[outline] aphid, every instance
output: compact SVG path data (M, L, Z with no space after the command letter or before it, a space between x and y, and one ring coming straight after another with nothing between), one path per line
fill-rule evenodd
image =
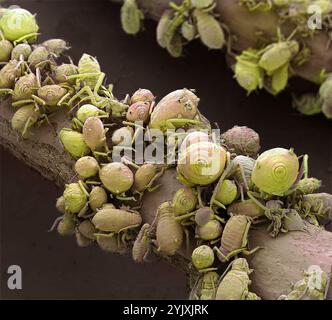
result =
M215 200L219 202L224 205L228 205L235 201L238 196L238 189L234 181L226 179L219 185L219 187L215 196Z
M323 99L315 94L308 93L310 94L305 94L300 96L300 97L293 96L292 106L298 111L303 114L306 115L313 115L318 114L322 112Z
M201 272L207 271L213 265L214 261L214 254L213 249L206 245L202 245L198 247L192 252L191 260L192 258L192 262L196 269L197 269Z
M322 112L328 119L332 119L332 91L330 94L325 100L322 107Z
M37 93L38 97L37 102L38 102L49 107L55 107L60 106L65 99L67 97L68 97L69 93L67 89L59 85L46 85L39 88Z
M137 102L129 106L126 116L127 120L131 122L142 121L143 123L147 123L149 119L150 115L150 103L148 102Z
M186 148L193 144L204 141L207 142L211 141L210 140L209 136L206 132L200 131L192 131L194 132L189 132L183 140L181 144L180 145L179 153L183 152Z
M178 161L177 170L178 175L182 181L185 181L187 185L209 185L218 179L224 170L226 163L226 152L224 148L212 142L204 142L204 141L188 146L181 154Z
M110 253L125 254L128 250L128 248L125 242L121 240L121 236L117 234L112 234L114 235L110 237L109 235L97 234L96 239L97 243L102 250Z
M11 60L17 60L19 61L20 59L27 60L30 55L32 51L31 47L29 44L25 43L21 43L21 44L16 45L13 49L11 53Z
M183 45L182 40L181 34L177 32L175 32L170 39L167 44L167 50L172 57L177 58L181 56L182 54Z
M250 227L251 223L251 219L246 216L242 215L235 215L230 218L227 222L224 228L222 235L220 248L214 247L216 253L221 262L227 261L232 257L240 253L248 255L253 253L259 249L259 246L249 252L247 248L248 240L248 234Z
M63 214L67 213L65 207L65 200L63 196L62 196L58 198L56 202L56 208L59 212Z
M103 208L97 212L92 219L92 222L97 229L104 232L118 233L123 232L127 230L135 228L141 225L142 221L142 217L135 211L131 210L127 210L110 208Z
M74 234L75 232L76 225L76 221L73 216L73 215L69 213L65 213L62 218L57 227L57 232L62 236L69 236Z
M0 89L5 89L5 93L7 93L9 89L14 87L15 79L21 76L22 74L22 69L21 69L18 61L16 60L10 60L0 71Z
M49 61L50 52L44 47L36 47L31 53L28 58L28 60L29 66L36 67L37 67Z
M112 143L116 146L126 147L130 147L131 146L133 142L133 138L134 132L133 128L129 126L125 126L127 127L122 127L114 131L113 135L112 136Z
M181 26L181 34L185 40L186 39L188 41L192 41L195 37L197 33L196 27L189 21L187 19L186 22L185 20Z
M260 67L266 71L268 75L271 75L278 69L289 62L299 51L299 45L297 41L293 40L287 40L285 41L281 41L272 44L268 46L264 49L264 53L262 54L258 63L259 67Z
M249 94L257 89L261 89L263 87L264 79L264 74L263 69L259 67L258 62L257 50L253 49L247 49L241 53L241 55L236 56L235 73L235 77L239 85L246 90Z
M152 191L153 191L155 187L153 185L156 180L163 174L163 170L160 170L156 164L154 164L146 163L139 167L135 173L134 177L134 181L133 188L136 191L141 193L145 191L145 190Z
M7 40L3 39L1 40L0 41L0 63L4 62L8 62L10 60L12 51L13 50L13 46L11 42Z
M216 291L218 287L219 277L220 279L219 274L214 271L210 271L205 273L197 279L197 281L190 294L189 300L213 300L215 299Z
M132 96L130 100L130 105L131 105L138 102L147 102L151 105L154 102L155 98L151 91L147 89L138 89Z
M94 186L96 187L93 187L89 195L89 205L92 210L95 211L100 208L104 206L103 205L107 203L108 197L106 192L103 187L98 186Z
M93 223L89 220L84 220L77 227L79 232L86 238L91 240L95 240L96 238L95 234L97 231Z
M76 242L78 246L83 248L87 247L92 244L93 241L90 239L86 237L77 229L75 232L75 234Z
M198 200L197 196L194 191L190 188L189 187L186 187L179 189L175 194L173 198L172 203L175 213L175 215L182 215L191 212L195 209L198 202Z
M262 299L255 294L249 292L249 286L251 283L249 276L253 270L249 269L249 266L247 260L243 258L238 258L232 262L230 266L231 270L227 272L224 276L222 276L217 290L215 300L259 300Z
M149 127L154 128L161 129L174 128L188 124L198 124L201 122L194 119L198 112L197 108L199 99L192 91L185 89L174 91L167 95L157 104L152 113L150 119Z
M146 223L142 226L142 227L137 236L133 245L132 252L132 256L134 261L138 263L142 263L146 261L147 261L147 257L151 250L151 244L152 242L151 238L153 233L154 235L154 231L150 224Z
M106 146L106 140L105 129L103 123L100 119L99 117L89 117L84 123L82 132L83 134L83 138L88 147L93 151L99 151L104 147Z
M242 215L247 216L253 219L260 217L264 215L264 210L261 206L257 205L257 203L251 199L247 199L249 200L238 201L233 203L227 207L227 213L230 215Z
M91 152L89 148L84 141L83 136L82 134L73 130L67 128L63 128L60 132L59 136L62 144L65 150L69 153L75 158L79 158L87 155Z
M203 226L205 225L215 217L213 210L209 207L200 207L195 213L195 221L198 226Z
M80 78L84 79L85 85L93 89L98 85L100 84L101 85L104 78L105 74L101 73L101 70L100 65L96 58L92 57L92 56L87 54L83 54L79 61L78 66L78 71L79 75L77 75L78 80ZM75 76L71 77L75 79Z
M314 194L308 194L301 196L297 203L294 207L294 209L299 211L304 218L308 216L313 215L319 218L327 218L332 220L332 195L327 193L318 193Z
M170 202L163 202L159 207L157 211L156 220L157 225L156 228L156 244L159 252L163 253L169 256L173 256L182 245L183 241L183 231L180 223L175 220L174 210Z
M17 82L16 81L12 95L12 96L13 101L23 100L27 100L32 98L32 95L37 93L37 89L38 85L37 78L34 73L30 73L19 78Z
M226 144L230 151L235 153L238 155L243 155L247 156L254 157L259 153L261 147L260 144L260 138L258 134L252 129L245 126L235 126L222 134L222 139L225 145Z
M75 84L75 79L69 80L68 77L71 76L75 75L79 72L78 71L77 67L73 64L62 64L53 68L54 76L54 80L58 83L62 83L67 82L70 84Z
M293 209L290 209L283 220L283 230L286 231L304 231L306 230L306 226L303 220L297 211Z
M197 30L201 40L203 44L207 46L210 49L221 49L225 44L225 36L222 28L220 24L216 18L210 13L199 9L194 9L193 15L196 21Z
M35 16L28 11L24 9L20 8L13 8L5 11L0 21L0 28L5 38L15 43L24 42L22 41L34 42L38 33L39 28L36 20Z
M138 33L140 31L141 27L142 21L144 18L144 16L141 10L139 9L135 0L125 0L121 8L121 22L123 30L128 34L134 35Z
M65 206L65 210L69 213L79 213L81 209L85 206L87 202L88 194L81 182L77 183L71 183L66 185L63 195L64 199Z
M325 272L317 265L311 265L304 273L304 277L293 285L292 286L292 291L285 295L280 296L277 300L324 300L326 297L329 289L330 279L330 275Z
M99 171L99 165L96 159L90 156L84 156L76 161L74 169L79 176L84 179L92 177L96 175Z
M234 158L231 163L232 167L231 173L230 175L244 191L248 191L252 188L253 184L251 176L255 165L255 161L253 158L246 156L239 155Z
M269 88L274 95L278 94L286 88L288 82L289 74L288 70L289 68L289 64L287 63L285 64L273 72L271 80L271 84L270 88Z
M36 106L32 104L28 104L17 110L14 114L11 121L12 128L20 133L21 133L22 137L25 137L28 130L30 128L35 124L36 124L39 119L41 115L40 111Z
M172 10L166 10L162 15L158 23L157 29L156 32L156 36L158 44L163 48L166 48L167 44L167 35L169 31L171 24L173 16L173 14Z
M129 190L132 186L134 182L134 176L132 172L129 167L122 163L117 162L113 162L105 165L100 169L99 174L100 179L106 189L110 191L115 194L121 194Z
M211 241L217 239L221 236L223 229L222 225L218 220L212 219L205 224L203 225L198 225L197 224L195 234L197 239L198 238L207 241Z
M63 52L69 49L65 40L59 39L50 39L45 41L41 44L41 45L46 48L49 52L57 56L61 55Z
M299 181L296 187L296 191L301 193L304 194L311 194L315 192L316 190L320 188L322 183L321 180L319 180L315 178L304 178Z
M293 185L298 177L299 169L299 161L296 155L292 149L288 150L283 148L275 148L264 152L257 158L252 174L252 181L260 190L268 194L283 196Z

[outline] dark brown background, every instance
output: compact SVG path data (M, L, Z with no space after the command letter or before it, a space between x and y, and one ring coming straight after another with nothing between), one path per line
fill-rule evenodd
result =
M247 97L232 78L232 72L227 69L222 53L208 50L197 42L186 48L184 58L174 60L156 44L154 31L157 24L150 21L145 21L145 30L136 37L130 37L122 32L119 20L119 6L106 1L7 1L6 4L18 4L36 14L42 33L41 40L56 37L65 38L73 48L70 53L76 62L83 52L97 56L104 71L115 86L115 93L120 98L140 87L150 88L159 98L171 91L182 87L196 88L201 100L200 109L210 120L218 122L223 131L235 125L247 125L260 132L263 150L274 147L294 147L297 154L309 153L310 157L310 174L324 180L324 190L332 193L332 146L331 123L321 116L303 117L290 108L291 94L285 93L276 98L262 92ZM63 192L0 148L1 228L1 298L10 299L164 299L183 299L187 298L185 277L181 272L162 262L143 266L134 264L129 257L120 257L107 254L94 247L82 249L77 247L73 238L65 239L47 231L57 215L54 205L55 198ZM7 267L13 264L21 265L23 272L23 290L11 291L7 289ZM303 91L311 87L306 83L294 81L291 88Z

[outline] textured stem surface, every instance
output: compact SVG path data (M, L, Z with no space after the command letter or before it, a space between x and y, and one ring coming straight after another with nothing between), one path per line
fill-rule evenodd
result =
M325 231L313 226L309 226L309 233L295 232L282 235L275 239L269 237L265 230L258 229L250 231L250 247L262 246L266 249L258 251L251 259L251 267L255 269L253 276L253 289L265 299L275 299L289 290L291 282L299 280L302 276L302 271L312 264L318 264L326 271L330 272L332 264L332 233ZM73 169L73 161L63 150L57 138L57 132L62 128L68 125L68 119L62 114L57 115L57 127L45 126L32 130L33 135L23 141L18 134L11 129L10 120L14 112L9 99L0 103L0 144L22 161L36 170L46 178L53 181L60 187L76 178ZM152 193L146 193L143 201L142 212L144 222L152 222L159 205L163 202L171 199L176 191L182 186L176 179L174 170L168 170L159 181L162 186ZM188 253L184 248L180 253L169 259L172 264L187 272ZM332 290L330 290L328 298L332 300Z

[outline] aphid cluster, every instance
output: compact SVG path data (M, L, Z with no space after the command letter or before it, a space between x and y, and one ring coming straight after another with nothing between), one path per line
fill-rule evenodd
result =
M112 93L112 86L104 85L105 74L101 72L99 63L95 58L87 54L83 55L76 66L69 57L69 63L64 63L63 53L70 48L63 39L49 39L40 44L36 44L39 29L34 15L26 10L18 8L7 9L0 21L0 95L9 95L12 99L12 105L16 110L12 120L12 127L25 137L31 127L47 122L50 124L52 114L61 110L71 112L84 102L95 104L95 115L101 117L110 115L117 117L123 115L129 107L115 98ZM82 122L78 119L75 124L79 125ZM21 24L12 24L17 20Z
M139 89L125 100L128 107L125 117L113 120L92 104L82 104L73 116L72 128L63 128L59 137L65 149L76 159L75 170L80 178L79 182L67 185L63 197L65 211L57 230L63 235L75 233L79 245L86 245L95 242L102 248L111 252L126 253L132 248L133 261L141 263L149 260L149 255L154 252L163 256L172 256L184 249L192 256L191 266L198 275L191 297L197 299L260 299L249 290L251 271L245 258L232 260L240 255L254 254L260 247L249 248L248 235L253 224L263 224L274 238L281 232L306 231L306 220L311 223L322 225L331 219L331 195L314 192L322 185L318 179L308 177L308 156L297 157L293 149L274 148L260 154L260 139L257 133L249 128L236 126L217 137L198 110L199 99L194 92L184 89L173 91L158 102L148 89ZM174 161L170 163L145 162L140 164L122 154L119 150L136 150L139 135L143 133L148 136L157 128L163 136L162 149L173 140ZM144 193L154 191L158 186L158 179L165 170L174 167L178 179L183 185L170 200L160 204L153 222L143 224L140 208ZM190 252L190 235L194 235L195 249ZM144 140L142 149L149 150L149 144ZM177 131L170 136L169 129L182 129ZM231 270L220 276L228 265ZM71 232L64 231L67 225ZM118 161L113 157L120 154Z
M222 49L226 43L224 31L220 23L215 16L213 12L216 2L215 0L193 1L183 0L181 4L177 5L170 1L170 9L165 11L159 21L157 28L157 43L163 48L167 49L171 56L176 57L182 56L183 46L196 38L200 38L201 42L210 49Z
M236 56L236 62L234 66L235 77L240 86L246 90L249 94L253 91L264 88L269 92L275 95L284 90L287 85L292 65L297 66L305 62L306 58L304 55L307 49L301 49L299 44L296 40L292 40L294 33L285 40L278 29L278 38L277 42L268 44L260 49L256 49L250 48L245 50L240 54Z

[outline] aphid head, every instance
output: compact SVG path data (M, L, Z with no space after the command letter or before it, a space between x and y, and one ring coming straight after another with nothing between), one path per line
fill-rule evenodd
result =
M30 55L32 51L32 49L30 45L26 43L23 43L16 45L13 49L11 53L11 59L14 60L19 60L22 56L24 60L27 60Z
M72 183L66 185L63 195L65 203L65 210L70 213L78 213L86 204L87 200L87 196L83 189L82 190L83 187L78 183Z
M172 203L174 208L177 215L181 215L187 213L188 213L194 210L196 206L198 201L197 196L191 188L186 187L178 190L174 196L173 199Z
M0 40L0 62L7 62L10 60L12 51L13 50L13 46L11 42L7 40Z
M99 165L96 159L90 156L84 156L76 161L75 166L75 170L77 174L81 177L85 179L88 178L95 176L99 171Z
M83 136L82 134L73 130L67 128L63 128L60 132L59 136L62 144L65 150L71 154L74 158L79 158L83 156L87 155L90 153L90 149L84 141Z

